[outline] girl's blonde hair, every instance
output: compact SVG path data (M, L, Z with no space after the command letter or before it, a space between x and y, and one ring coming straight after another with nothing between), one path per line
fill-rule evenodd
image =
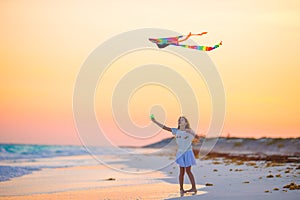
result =
M181 118L185 119L186 123L186 127L184 128L189 129L190 129L190 125L189 122L185 116L180 116L178 120L178 130L180 128L180 124L179 126Z

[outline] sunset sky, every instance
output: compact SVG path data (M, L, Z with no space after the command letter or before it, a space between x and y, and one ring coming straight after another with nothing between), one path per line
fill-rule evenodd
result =
M106 0L96 1L13 1L0 1L0 73L0 143L57 144L80 144L73 117L72 104L74 85L82 64L96 47L113 36L124 32L142 28L158 28L172 30L183 34L207 31L207 35L195 40L206 45L212 45L222 40L223 46L208 53L218 69L223 82L226 95L226 116L222 135L240 137L300 137L300 59L299 55L300 39L300 2L296 0L250 0L206 1L198 0L182 2L157 0L147 1L130 0L126 1L110 1ZM177 104L166 101L175 97L159 88L152 86L138 91L133 95L128 108L134 122L141 127L149 124L149 106L157 102L166 106L168 126L175 126L180 110ZM163 131L151 139L139 141L127 138L116 128L111 117L113 112L108 109L102 114L98 110L106 105L95 104L99 123L104 123L105 129L117 145L142 145L157 141L172 135ZM142 65L147 62L137 51L136 55L132 54L117 61L99 84L103 83L106 87L96 91L95 102L100 91L110 97L111 88L126 71L119 71L117 66L126 64L130 67L137 64ZM203 118L197 130L199 134L205 134L209 125L210 113L208 94L195 94L204 99L200 107ZM178 68L181 61L157 51L148 51L147 56L151 55L156 58L161 55L166 65ZM194 76L192 72L182 70L182 75L193 82L205 86L201 80ZM161 98L151 98L153 93L159 94Z

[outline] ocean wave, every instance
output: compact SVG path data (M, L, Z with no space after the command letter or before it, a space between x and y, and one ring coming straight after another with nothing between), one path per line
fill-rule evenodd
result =
M0 166L0 182L3 181L7 181L11 179L12 178L21 176L32 173L34 171L40 170L42 168L34 167L22 167L4 166Z
M81 146L73 146L51 145L39 145L17 144L0 144L0 181L7 181L15 177L19 177L24 175L29 174L35 171L40 170L43 168L50 168L65 167L69 165L74 165L70 162L66 163L66 159L61 164L60 162L44 164L40 165L36 165L36 159L43 158L51 158L65 156L85 155L87 152L85 148Z
M87 154L87 152L85 148L81 146L76 146L44 145L37 145L15 144L0 144L0 160L7 160L24 159L45 158L62 156L66 156L79 155Z
M102 156L119 156L120 152L116 152L114 148L106 147L88 147L89 151L83 146L59 145L41 145L19 144L0 144L0 181L6 181L12 178L21 176L32 173L35 171L40 170L47 168L62 168L66 167L79 166L99 164L99 161L94 159L92 156L81 157L90 154ZM127 153L134 151L130 149L127 149L123 151Z

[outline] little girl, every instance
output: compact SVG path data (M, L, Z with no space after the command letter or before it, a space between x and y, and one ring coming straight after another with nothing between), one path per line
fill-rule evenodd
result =
M151 119L151 120L160 127L164 129L165 130L172 132L172 133L176 138L176 142L178 146L178 150L176 154L176 163L179 165L180 169L179 180L180 188L180 192L181 196L186 192L192 192L195 194L197 193L197 189L196 189L194 177L191 171L191 166L196 164L195 158L192 149L192 145L191 147L192 142L195 137L198 138L198 137L190 127L188 120L183 116L179 117L178 122L178 127L176 128L170 128L156 121L153 115L152 114ZM184 191L183 187L184 175L185 171L186 171L190 180L192 187L190 190Z

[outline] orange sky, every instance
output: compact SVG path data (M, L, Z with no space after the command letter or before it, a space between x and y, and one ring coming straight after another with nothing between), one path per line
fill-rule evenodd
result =
M76 144L80 144L74 125L72 111L72 96L77 75L83 62L94 49L113 35L140 28L159 28L172 30L182 33L207 31L210 33L196 42L211 45L223 39L224 46L209 53L221 75L226 93L226 116L223 134L240 137L300 137L300 60L299 56L300 36L300 3L296 0L239 1L235 0L223 1L209 1L195 0L188 4L154 0L150 4L135 0L123 1L62 1L0 1L0 22L1 26L0 37L0 95L0 143L7 143ZM157 88L144 88L133 96L129 105L129 111L135 123L142 127L149 124L148 118L149 108L156 100L142 101L149 91L161 93ZM96 111L99 121L104 120L108 124L105 129L113 131L116 143L126 145L136 144L136 141L126 140L118 141L120 134L112 123L110 110L106 110L105 117L99 113L101 106L105 107L105 103L96 105ZM203 117L197 132L206 133L209 124L210 114L209 94L198 94L204 100L200 106ZM174 103L166 106L168 115L167 124L175 127L180 108ZM109 98L109 86L115 84L120 76L116 63L107 76L106 92ZM187 72L180 72L193 83L204 84L188 70ZM147 141L140 141L139 146L171 135L162 131L158 136ZM134 63L138 55L133 55L120 59L119 63ZM177 68L180 62L170 58L166 63ZM158 103L167 104L164 99L172 94L166 94L165 98L161 98ZM138 64L142 65L144 60L140 59Z

